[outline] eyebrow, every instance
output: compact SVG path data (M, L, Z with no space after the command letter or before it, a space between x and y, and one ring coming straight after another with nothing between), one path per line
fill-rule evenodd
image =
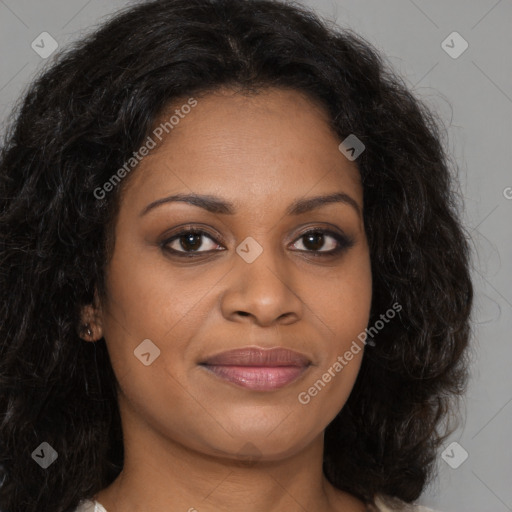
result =
M159 199L149 204L143 209L139 215L141 217L160 205L175 202L184 202L204 209L211 213L233 215L237 209L232 203L211 195L189 194L177 194ZM303 214L331 203L339 203L351 206L360 217L361 210L358 204L352 197L347 194L342 192L296 200L286 209L286 215L290 216Z

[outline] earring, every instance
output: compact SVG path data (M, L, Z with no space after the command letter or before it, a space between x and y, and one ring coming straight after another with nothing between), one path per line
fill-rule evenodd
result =
M84 324L86 325L82 326L82 331L85 331L88 336L92 337L93 333L91 329L89 324Z

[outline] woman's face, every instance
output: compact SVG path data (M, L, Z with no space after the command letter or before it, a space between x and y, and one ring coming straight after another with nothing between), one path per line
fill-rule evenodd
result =
M296 91L271 88L252 98L220 90L199 100L194 108L181 110L180 122L141 162L126 184L117 221L115 248L107 273L107 297L101 306L99 320L120 389L119 398L125 436L133 429L148 428L160 437L206 454L236 458L255 454L262 459L273 460L293 454L315 440L344 405L356 380L364 350L353 351L351 360L344 356L368 324L371 299L371 275L369 253L362 217L363 193L357 166L337 149L341 142L329 128L325 111ZM254 359L213 361L211 356L243 347L282 347L299 353L307 363L273 358L278 367ZM162 201L176 195L208 196L208 208L183 201ZM314 197L340 194L341 201L306 203ZM206 233L175 236L187 229ZM311 205L290 211L298 201ZM161 120L167 120L181 104ZM313 229L320 233L303 235Z

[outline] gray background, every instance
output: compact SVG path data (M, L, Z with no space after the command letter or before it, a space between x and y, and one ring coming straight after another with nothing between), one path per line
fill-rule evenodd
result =
M404 78L414 92L439 113L447 128L448 148L460 168L461 191L465 199L464 219L471 235L475 251L473 275L476 288L474 323L472 376L467 395L462 404L464 422L444 446L456 441L470 456L455 470L439 455L439 475L422 496L420 503L445 512L512 512L512 383L510 363L512 352L510 337L512 328L512 175L510 168L512 149L512 2L508 0L429 0L302 0L320 14L358 32L379 48ZM61 47L92 30L120 7L127 5L128 1L72 0L0 0L0 130L16 100L38 71L52 63L52 57L43 60L30 46L43 31L49 32ZM450 57L440 45L455 30L469 43L468 49L457 58ZM448 449L447 460L459 462L463 450L457 446ZM448 42L457 49L459 42Z

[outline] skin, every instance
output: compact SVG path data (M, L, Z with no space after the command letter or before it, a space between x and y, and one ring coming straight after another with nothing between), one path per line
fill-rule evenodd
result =
M363 191L357 166L338 151L340 140L330 128L324 108L299 92L288 89L268 89L250 97L222 88L199 99L198 103L142 162L125 183L115 230L115 249L107 271L107 296L83 310L83 321L90 323L93 333L88 342L104 337L119 385L119 402L124 436L125 466L118 478L95 497L110 512L161 511L165 510L210 512L242 509L246 511L364 511L364 503L349 494L335 489L322 474L324 429L345 404L355 382L365 350L361 350L307 405L299 403L298 394L309 389L344 354L369 322L372 282L369 252L362 215ZM242 346L285 347L306 354L313 364L294 382L271 392L249 390L223 380L197 364L208 356ZM211 194L233 203L235 214L213 213L184 202L165 203L140 216L146 206L173 193ZM207 230L194 260L173 256L159 245L183 229L192 227ZM284 211L295 200L340 192L351 196L359 211L346 202L326 203L311 211L291 216ZM335 256L313 256L338 247L336 240L324 232L324 242L315 246L302 234L311 229L330 229L353 238L354 244ZM235 248L250 235L264 250L251 264L240 257ZM160 349L160 355L147 367L134 354L134 349L147 338ZM194 252L178 238L166 245L178 251Z

